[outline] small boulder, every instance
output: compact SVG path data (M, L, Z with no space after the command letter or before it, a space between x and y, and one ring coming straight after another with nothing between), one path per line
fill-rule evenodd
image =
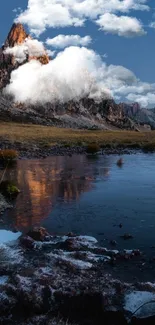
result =
M117 242L115 240L111 240L110 243L110 245L115 246L117 245Z
M123 236L119 236L125 240L132 239L133 237L131 234L127 233L126 232Z
M124 163L122 158L120 158L117 162L117 166L120 167L122 167L123 163Z
M77 235L72 232L71 232L66 235L69 237L76 237Z
M34 241L31 237L27 236L21 236L20 239L20 243L24 248L29 249L33 249L35 244L34 245Z
M49 236L49 233L47 232L45 228L41 227L35 227L27 233L27 236L31 237L33 240L38 241L46 241L46 237L48 241Z

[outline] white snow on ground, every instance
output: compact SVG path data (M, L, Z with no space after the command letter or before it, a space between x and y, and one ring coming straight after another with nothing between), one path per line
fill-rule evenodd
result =
M73 266L77 267L77 268L82 270L83 269L88 269L92 267L93 265L91 263L76 259L68 258L63 258L64 261L66 261L70 262Z
M0 276L0 285L2 285L6 284L8 280L8 276Z
M149 286L153 289L155 289L155 283L148 282L144 283Z
M0 244L0 262L2 263L6 262L4 263L13 264L20 264L23 258L22 252L21 251L18 247L14 246L4 245L6 244Z
M84 242L93 243L94 243L94 244L98 242L96 238L89 236L79 236L75 238L78 238L76 239L84 240Z
M4 292L0 292L0 303L2 301L6 301L4 300L8 301L9 299L6 293Z
M111 257L103 255L99 255L91 253L92 252L87 252L86 255L86 259L89 261L95 262L102 261L106 262L107 261L111 260Z
M105 248L101 248L105 250L105 252L113 255L116 255L120 253L118 250L111 250L110 248L110 250L104 247Z
M80 256L82 260L84 259L88 262L97 262L102 261L106 262L112 259L111 258L111 257L104 255L102 255L94 254L88 251L89 252L84 252L86 251L82 252L81 250L80 255ZM76 253L76 251L71 253L69 252L64 252L64 256L65 255L72 258L76 258L77 251Z
M51 268L47 266L48 267L42 267L37 271L39 274L43 273L41 274L48 275L52 275L53 273L53 272Z
M48 256L52 257L60 261L68 262L70 264L77 268L82 270L86 269L90 269L93 265L91 263L87 262L67 256L62 252L61 251L59 256L59 254L49 253Z
M4 197L0 194L0 215L2 213L7 209L12 207L12 205L7 202Z
M17 278L20 284L20 288L21 286L25 291L29 291L31 288L32 281L31 280L33 279L26 277L22 277L24 276L17 275Z
M58 243L64 242L70 237L66 236L50 236L50 240L46 241L35 241L35 247L38 249L42 249L44 245L45 246L56 245Z
M13 233L13 232L5 230L0 230L0 244L7 243L11 241L17 240L20 236L22 234L19 232Z
M109 262L111 259L111 257L103 255L94 254L88 251L82 251L76 252L78 251L69 252L61 250L58 251L52 252L47 255L62 261L68 262L74 266L80 269L88 269L92 267L94 265L91 263L100 262L98 261Z
M89 248L94 248L94 245L98 243L96 242L98 242L96 238L89 236L79 236L75 238L75 239L79 245L88 247Z
M94 237L88 236L77 236L73 237L67 236L50 236L50 240L46 242L47 241L41 242L39 241L35 242L36 248L40 249L44 246L55 245L58 243L62 243L69 239L72 239L74 246L78 248L83 247L94 248L97 241Z
M124 250L124 253L128 255L131 255L133 252L133 250Z
M135 313L136 310L140 307L141 307L136 313L135 316L142 317L148 317L155 314L155 293L153 293L146 291L134 291L130 293L128 293L126 294L124 302L124 309L132 313ZM151 303L147 304L145 304L149 302Z

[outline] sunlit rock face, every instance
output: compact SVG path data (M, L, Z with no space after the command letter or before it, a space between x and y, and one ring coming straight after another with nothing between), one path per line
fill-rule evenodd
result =
M23 43L28 36L29 38L29 36L26 32L22 24L18 23L19 24L13 24L7 38L5 43L5 47L14 47L15 45L19 45Z
M10 227L24 230L24 231L29 229L35 225L40 225L51 213L58 199L65 203L72 204L73 201L78 201L81 195L91 190L93 185L94 175L95 172L91 165L85 176L84 167L85 158L83 155L77 165L77 158L76 156L71 159L67 159L67 164L65 157L54 157L44 164L44 160L18 161L11 174L6 174L6 176L9 180L13 178L16 184L20 184L19 187L23 189L16 200L16 208L7 212L9 216L8 220ZM2 171L0 171L0 176L1 178ZM23 204L20 202L27 202Z
M30 61L31 60L37 60L42 64L48 64L49 62L49 58L45 49L43 55L36 56L32 55L27 55L25 60L21 63L17 62L15 59L14 55L8 54L4 51L9 48L13 48L16 46L22 46L27 39L32 40L32 37L28 34L26 32L23 25L19 23L17 24L13 24L4 44L0 50L0 88L2 88L6 86L9 82L11 73L14 69L17 69L20 65Z
M26 41L24 40L28 39L32 40L32 37L28 34L26 32L22 24L18 23L19 24L13 24L11 29L6 40L5 44L5 48L10 47L8 48L12 48L17 45L21 45ZM32 56L28 55L27 57L27 61L33 60L37 60L40 61L41 64L45 64L49 63L49 58L47 54L45 50L43 51L45 52L43 55L37 56Z

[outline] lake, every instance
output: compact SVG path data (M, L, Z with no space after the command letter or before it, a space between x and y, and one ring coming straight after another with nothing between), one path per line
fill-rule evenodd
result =
M123 156L124 163L122 167L118 167L116 163L120 156L113 155L94 157L88 157L84 155L75 155L71 157L64 156L52 157L40 160L19 160L15 166L7 171L5 178L16 182L21 191L15 202L13 209L7 211L3 217L4 223L0 223L0 228L9 230L16 229L25 232L35 225L43 225L50 233L62 235L71 232L84 235L90 235L96 237L102 246L110 247L109 241L116 240L118 249L127 248L138 248L151 255L152 251L151 246L155 246L155 154L148 154L138 153ZM121 237L125 233L130 233L134 238L126 241Z

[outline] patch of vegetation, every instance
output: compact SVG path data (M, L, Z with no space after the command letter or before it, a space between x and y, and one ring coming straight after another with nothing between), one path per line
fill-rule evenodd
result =
M103 149L112 149L113 148L113 144L111 143L103 143L99 146Z
M73 144L71 143L63 143L63 147L65 148L69 148L73 147Z
M88 144L88 145L86 149L87 154L97 154L100 150L100 146L96 143L92 143Z
M82 147L86 147L87 146L86 142L85 142L81 140L77 141L76 142L76 146Z
M128 143L123 145L127 147L125 148L132 149L141 149L142 147L141 143Z
M143 151L146 152L155 152L155 143L148 143L143 146Z
M20 192L20 190L18 188L13 182L9 181L2 181L0 184L0 193L4 195L5 197L13 199L17 197L17 196Z
M48 142L48 141L44 141L39 143L40 147L44 149L45 148L46 149L50 149L52 147L51 143Z
M0 163L4 164L5 166L7 163L11 163L15 162L18 157L18 154L16 150L8 149L3 149L5 150L0 150Z

